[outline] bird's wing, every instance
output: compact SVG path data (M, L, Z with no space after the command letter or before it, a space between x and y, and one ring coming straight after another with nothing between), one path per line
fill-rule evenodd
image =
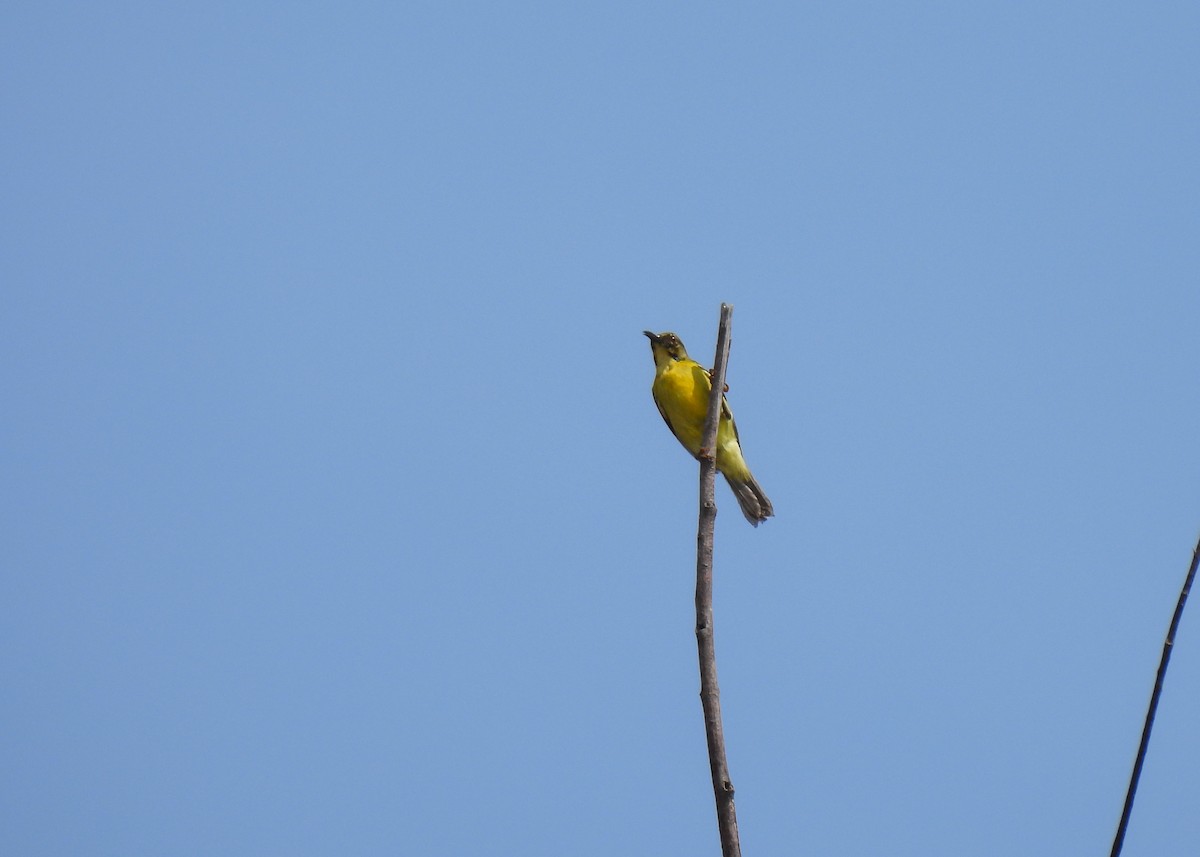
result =
M726 397L723 393L721 399L721 420L727 420L732 428L735 440L740 445L737 427ZM696 362L694 370L701 381L706 393L706 400L712 389L712 373ZM664 412L662 415L670 428L671 425ZM659 412L662 413L662 407Z
M725 396L724 392L721 393L721 419L730 421L730 424L733 428L733 439L738 442L739 448L742 443L738 437L738 423L733 421L733 413L730 409L730 401ZM713 392L713 371L696 364L700 369L707 383L708 389L706 392ZM725 389L730 389L730 385L726 384Z
M737 427L727 400L726 396L722 393L721 402L721 418L728 421L733 431L735 441L740 445ZM711 394L712 384L712 376L711 371L700 368L707 383L707 392ZM728 384L724 389L728 390Z
M740 448L740 440L736 423L733 417L732 412L726 398L723 394L721 404L723 418L727 418L733 431L734 438Z

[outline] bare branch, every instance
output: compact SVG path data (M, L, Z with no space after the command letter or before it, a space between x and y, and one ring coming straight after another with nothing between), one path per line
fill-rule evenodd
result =
M700 691L723 857L741 857L734 800L734 789L728 772L721 714L713 629L712 586L714 533L716 513L715 495L716 447L720 413L730 344L729 339L732 305L722 303L716 353L712 374L712 389L700 447L700 505L697 543L696 628L701 684Z
M1117 857L1121 852L1154 720L1176 634L1184 607L1200 561L1200 540L1194 550L1190 567L1180 592L1174 614L1165 640L1140 742L1126 796L1122 814L1109 857Z

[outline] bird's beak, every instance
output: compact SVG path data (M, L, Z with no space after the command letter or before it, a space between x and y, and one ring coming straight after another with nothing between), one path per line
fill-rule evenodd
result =
M643 331L644 335L648 337L653 343L659 343L660 339L658 335L648 330Z

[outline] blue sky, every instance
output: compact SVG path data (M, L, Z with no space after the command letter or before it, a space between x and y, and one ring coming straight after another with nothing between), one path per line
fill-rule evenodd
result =
M718 485L716 632L729 758L746 854L1107 854L1167 623L1198 532L1200 312L1200 11L1191 3L699 3L129 4L9 3L0 30L3 99L0 330L2 520L0 850L13 854L688 854L719 854L698 698L692 611L696 467L668 435L649 398L652 365L642 329L673 330L710 362L721 300L735 305L729 383L747 457L778 515L755 531ZM1185 614L1124 854L1188 854L1200 845L1195 771L1200 768L1200 632Z

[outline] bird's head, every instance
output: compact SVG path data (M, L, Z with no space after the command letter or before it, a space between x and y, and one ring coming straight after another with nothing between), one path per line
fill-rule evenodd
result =
M679 361L688 359L688 355L682 342L677 335L671 332L665 332L657 334L650 331L644 331L644 335L650 339L652 352L656 365L660 365L669 360Z

